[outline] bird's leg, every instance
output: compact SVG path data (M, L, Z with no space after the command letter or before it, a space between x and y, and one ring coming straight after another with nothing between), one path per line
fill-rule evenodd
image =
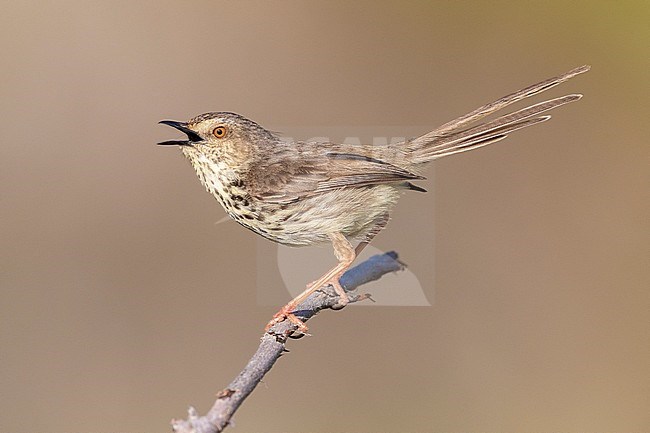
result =
M357 258L365 248L374 238L379 232L384 229L387 224L389 220L389 213L386 212L380 216L375 220L374 225L371 229L366 235L364 239L357 245L355 249L355 254Z
M356 257L355 250L343 234L337 233L329 235L331 241L333 246L335 255L339 263L320 278L307 286L307 289L292 300L276 313L271 321L266 326L265 330L267 331L274 325L287 319L299 328L298 330L303 333L307 331L306 325L297 317L293 313L296 307L314 292L325 285L331 284L340 298L339 304L343 306L349 303L349 299L345 291L339 281L340 277L349 269Z

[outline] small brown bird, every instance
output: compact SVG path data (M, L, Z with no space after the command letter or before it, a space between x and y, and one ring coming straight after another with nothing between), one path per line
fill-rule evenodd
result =
M425 164L446 156L475 149L502 140L511 132L548 120L550 116L541 114L559 106L578 100L582 95L572 94L545 101L473 126L479 120L513 103L537 94L589 70L589 66L582 66L559 76L540 82L481 107L417 138L398 143L378 146L314 142L286 141L254 122L235 113L223 112L204 113L186 122L165 120L160 122L178 129L187 135L187 140L164 141L159 145L178 145L190 161L203 185L218 201L236 222L266 238L284 245L303 246L331 241L339 263L281 309L267 325L267 330L274 324L288 319L304 332L307 328L293 313L296 307L314 291L326 284L332 284L340 297L340 304L344 305L350 300L338 281L359 253L387 224L391 210L404 190L425 191L411 182L425 178L419 174ZM353 238L360 241L355 250L350 242Z

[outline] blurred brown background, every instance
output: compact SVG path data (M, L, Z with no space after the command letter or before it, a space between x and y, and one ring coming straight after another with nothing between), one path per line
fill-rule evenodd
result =
M648 2L254 2L3 2L1 17L0 233L2 242L0 280L0 430L4 432L99 433L169 431L169 418L183 416L189 403L205 413L214 396L240 370L257 345L261 330L276 308L256 302L257 238L235 224L213 224L225 215L175 149L159 149L154 143L179 136L156 122L165 118L184 119L209 110L236 111L284 133L335 127L342 131L378 125L396 136L417 127L430 129L497 97L588 62L593 71L549 92L549 97L579 91L586 98L556 112L551 122L517 133L499 145L436 162L426 195L407 194L375 247L397 250L426 290L433 307L352 308L322 315L310 325L313 337L296 342L237 414L235 432L521 432L650 431L649 156L650 8ZM314 277L331 263L314 263Z

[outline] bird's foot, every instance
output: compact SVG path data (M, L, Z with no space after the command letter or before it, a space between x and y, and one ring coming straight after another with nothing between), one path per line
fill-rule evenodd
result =
M293 313L296 306L290 303L281 308L273 317L268 323L265 328L265 332L267 332L275 325L284 321L284 320L288 320L297 327L297 331L303 334L307 334L308 328L301 319L300 319Z
M268 332L273 326L286 320L288 320L297 327L297 331L305 335L308 330L308 328L303 321L294 314L296 307L307 298L307 296L323 286L332 285L339 296L337 303L331 309L339 310L346 306L350 301L349 297L340 283L339 279L341 275L335 275L327 281L317 280L307 285L307 290L302 294L280 309L267 324L264 332Z
M336 305L331 308L336 310L341 309L350 303L350 299L347 293L343 287L340 283L340 279L341 275L334 275L330 280L323 282L316 280L306 286L310 290L316 291L322 287L324 288L332 284L332 286L339 297ZM321 285L319 287L315 287L316 283Z

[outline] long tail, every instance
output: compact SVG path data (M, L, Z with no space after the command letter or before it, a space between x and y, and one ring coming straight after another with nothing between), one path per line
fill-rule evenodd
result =
M471 150L491 144L506 138L509 133L548 120L552 116L540 114L565 104L579 100L583 96L579 94L572 94L545 101L499 117L493 120L481 123L472 127L468 127L473 123L509 105L549 89L577 75L588 71L590 67L585 65L558 76L546 80L528 87L487 104L436 129L426 134L406 142L406 150L409 155L411 164L421 164L450 155Z

